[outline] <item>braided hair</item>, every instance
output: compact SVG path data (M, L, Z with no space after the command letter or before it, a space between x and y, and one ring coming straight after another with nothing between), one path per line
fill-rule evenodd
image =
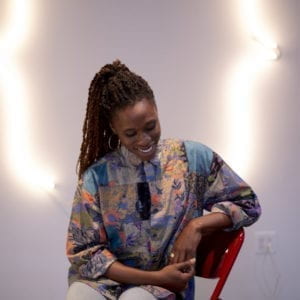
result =
M152 90L146 81L140 76L130 71L126 65L121 63L119 59L110 64L107 64L101 68L99 72L94 77L89 87L88 100L83 128L83 138L81 146L80 153L77 164L77 171L79 179L89 166L109 152L115 150L118 146L119 139L112 131L110 124L112 118L115 112L139 101L145 98L151 101L155 104L154 95Z

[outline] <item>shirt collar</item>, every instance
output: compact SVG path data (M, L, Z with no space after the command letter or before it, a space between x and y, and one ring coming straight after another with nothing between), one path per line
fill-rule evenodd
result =
M151 160L147 161L142 161L140 158L130 151L124 146L122 145L120 148L120 152L126 163L130 165L137 166L141 164L143 162L146 164L146 163L150 163L153 165L157 165L157 167L160 163L161 149L161 143L159 140L159 143L158 143L155 155Z

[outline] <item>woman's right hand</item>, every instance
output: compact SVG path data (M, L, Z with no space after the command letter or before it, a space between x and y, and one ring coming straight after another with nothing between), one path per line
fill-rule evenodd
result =
M194 276L194 271L195 259L190 259L190 260L183 262L170 265L168 265L159 271L159 279L160 283L158 285L167 289L174 292L179 292L187 288L188 281Z
M123 264L118 261L114 261L109 267L106 272L104 276L115 281L127 284L136 285L149 285L160 286L169 290L173 292L179 292L187 288L188 281L194 276L195 257L187 261L178 263L171 264L166 266L160 270L156 271L147 271L135 268L130 267Z

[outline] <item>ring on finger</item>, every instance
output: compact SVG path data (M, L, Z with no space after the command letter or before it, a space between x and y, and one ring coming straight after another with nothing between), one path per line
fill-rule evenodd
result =
M175 256L175 255L172 251L170 254L170 258L174 258Z

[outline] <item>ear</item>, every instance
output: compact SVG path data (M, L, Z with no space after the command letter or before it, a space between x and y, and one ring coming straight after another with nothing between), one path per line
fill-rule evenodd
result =
M109 126L110 124L110 127L114 134L116 134L116 131L110 122Z

